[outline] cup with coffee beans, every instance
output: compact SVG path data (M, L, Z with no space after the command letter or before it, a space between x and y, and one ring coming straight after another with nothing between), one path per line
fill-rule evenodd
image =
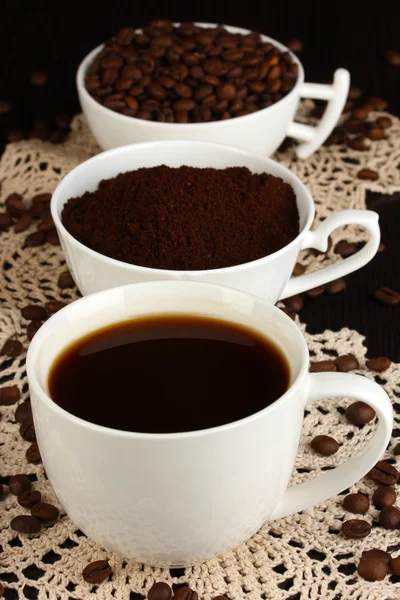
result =
M132 145L107 151L79 165L64 178L52 195L51 210L70 270L83 295L127 283L170 279L203 281L225 285L252 293L272 303L340 278L366 264L377 253L380 237L377 213L365 210L350 210L337 212L329 217L314 231L310 231L314 216L314 205L311 195L296 175L275 161L232 147L202 142L166 141ZM360 251L320 271L290 278L299 252L306 247L326 251L330 233L336 228L351 223L366 227L371 237Z
M299 60L288 48L269 37L240 28L202 23L185 23L175 24L167 20L155 20L141 30L125 26L110 40L93 50L82 62L77 73L77 87L82 108L94 136L103 150L136 142L178 139L226 143L265 155L273 154L287 135L303 142L296 149L298 157L305 158L314 152L327 138L338 121L345 103L349 86L349 73L344 69L336 70L332 85L304 83L304 70ZM310 127L293 121L300 97L328 100L328 108L317 127Z
M373 468L385 450L392 431L392 405L383 388L366 377L340 372L309 373L309 353L302 333L285 313L255 296L223 286L186 281L158 281L115 288L87 296L58 311L38 330L28 349L27 368L36 436L46 473L65 511L79 528L106 549L154 565L179 567L197 563L238 545L257 531L264 521L279 518L321 502L351 486ZM377 431L358 456L310 481L287 488L295 460L306 402L346 395L367 403L378 415Z

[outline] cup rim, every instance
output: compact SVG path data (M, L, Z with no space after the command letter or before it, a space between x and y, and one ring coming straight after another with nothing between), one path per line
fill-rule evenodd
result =
M308 372L309 353L305 338L295 323L281 310L255 295L223 285L194 281L149 281L136 283L100 291L81 298L66 306L50 317L36 333L29 346L26 359L26 366L29 385L30 390L34 390L36 397L59 416L65 418L76 425L87 428L93 432L112 435L119 437L152 441L176 440L201 437L208 435L221 433L250 423L259 418L280 408L291 394L296 401L301 395L297 393L305 376ZM194 431L166 433L147 433L126 431L95 424L74 415L58 405L42 387L36 373L36 362L38 354L51 328L64 314L72 309L76 310L77 305L87 303L96 302L96 298L101 295L105 296L115 294L117 290L124 291L132 288L136 289L143 288L163 288L171 285L177 289L176 297L180 289L184 287L195 288L223 289L236 296L247 297L253 297L274 314L274 319L280 319L294 334L298 341L299 350L302 354L301 364L297 375L284 394L272 403L264 408L241 419L218 426ZM88 328L88 332L97 330Z
M232 146L210 142L186 140L161 140L127 145L111 149L100 153L79 164L66 175L57 186L53 193L51 201L51 214L56 227L62 238L66 238L69 242L94 258L112 266L145 273L151 272L158 275L166 275L171 273L175 276L195 276L200 273L208 275L209 274L228 273L258 266L262 263L266 263L280 256L289 249L298 244L299 239L304 236L311 226L315 213L314 203L311 194L305 185L296 174L276 161L249 151ZM236 153L237 155L262 160L266 166L265 173L269 173L268 165L273 164L274 168L286 175L286 180L295 180L306 200L308 207L308 212L303 227L292 241L275 252L252 261L215 269L193 270L181 270L163 269L143 266L122 261L105 255L90 248L78 240L67 230L58 214L58 209L61 202L59 195L68 187L69 181L78 176L88 165L105 160L111 156L133 152L139 152L143 149L158 146L168 148L181 145L205 147L212 147L222 152L227 151Z
M163 123L152 121L147 121L119 113L108 108L101 104L90 95L84 84L84 79L89 66L105 44L102 43L89 52L83 59L78 67L76 75L76 82L78 93L83 95L86 101L93 107L97 107L107 116L112 116L124 124L131 122L147 127L155 127L171 131L175 128L181 128L192 129L205 126L214 128L223 126L227 127L227 121L219 121L195 123ZM304 70L302 64L296 55L288 48L283 44L275 39L260 33L263 41L271 42L283 52L288 52L299 68L299 72L295 85L289 93L279 100L270 106L246 115L235 118L228 121L228 127L230 121L234 122L248 120L257 115L266 111L271 111L277 106L281 106L285 101L289 102L293 95L297 94L297 89L304 81ZM252 32L251 30L229 25L222 25L226 28L245 35ZM218 27L216 23L196 22L194 24L201 27ZM174 22L174 25L179 25L181 22ZM138 27L136 31L142 30Z

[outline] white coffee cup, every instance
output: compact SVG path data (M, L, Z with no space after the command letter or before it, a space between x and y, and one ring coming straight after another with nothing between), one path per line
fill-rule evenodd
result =
M262 35L263 42L272 42L281 52L289 52L299 68L299 75L295 86L286 96L271 106L244 116L222 121L185 124L152 122L120 114L107 108L95 100L85 88L85 77L89 67L103 46L98 46L84 58L78 69L76 83L81 106L93 134L102 149L105 150L133 143L163 140L195 140L228 144L265 155L270 155L279 147L286 135L303 142L295 149L299 158L306 158L321 146L338 122L347 98L350 81L349 72L345 69L339 69L335 71L332 84L316 84L304 82L304 69L298 58L284 45L269 37ZM322 99L328 102L326 110L317 127L312 127L294 121L300 98ZM248 30L230 26L225 26L227 30L233 33L248 34ZM196 23L202 27L217 27L213 24Z
M347 488L366 474L383 454L390 438L392 427L392 409L390 400L382 388L367 378L352 374L332 373L310 374L308 349L300 330L282 311L256 297L230 288L205 283L168 281L143 283L107 290L76 301L54 315L41 327L30 344L27 357L27 369L35 427L45 470L63 507L76 525L106 549L153 565L182 566L194 564L236 546L255 533L266 520L276 519L319 503ZM55 404L48 395L48 375L54 360L67 345L96 329L125 320L166 313L201 315L246 325L266 335L281 348L290 365L291 381L288 391L270 406L237 422L201 431L167 434L141 434L109 429L77 418ZM305 406L308 402L338 396L349 396L368 403L376 412L379 420L376 433L360 453L337 468L307 482L287 488L297 452ZM165 397L158 402L168 402L174 391L174 381L165 381ZM131 402L150 402L151 398L135 396L135 381L131 380ZM110 410L118 410L118 398L110 398ZM188 389L188 410L200 411L202 406L190 407L190 389Z
M314 231L310 231L315 211L312 197L305 186L296 175L275 161L233 147L202 142L182 141L144 143L122 147L102 153L77 166L60 182L53 195L51 205L52 216L58 232L68 265L80 291L84 295L112 287L144 281L165 280L190 280L215 283L232 287L252 293L272 303L344 276L360 268L372 259L377 251L380 239L378 216L375 212L364 210L345 210L332 214ZM237 166L245 166L255 173L269 173L281 178L292 186L295 192L300 219L300 233L292 242L280 250L261 259L231 267L198 271L164 270L129 264L108 257L90 249L74 238L66 229L61 221L62 208L68 199L96 189L101 180L113 177L122 172L164 164L173 167L183 166L223 168ZM289 279L299 253L302 249L313 248L326 252L329 234L338 227L347 224L357 224L365 227L371 236L362 250L340 262L319 271Z

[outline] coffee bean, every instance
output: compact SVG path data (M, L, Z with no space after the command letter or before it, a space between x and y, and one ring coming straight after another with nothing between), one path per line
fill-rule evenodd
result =
M325 285L325 289L328 294L330 295L334 295L344 290L347 286L346 282L342 277L338 279L330 282Z
M385 99L378 97L372 97L368 99L367 104L367 105L371 107L372 110L381 111L386 110L388 107L388 103Z
M67 304L63 302L54 300L55 301L50 301L45 304L45 307L47 311L51 314L53 314L57 312L61 309L68 305Z
M360 539L368 536L371 530L371 525L367 521L358 519L353 519L344 521L341 527L341 531L344 537L350 539Z
M377 357L379 358L369 359L366 361L366 365L369 369L380 373L385 371L389 368L392 363L392 361L387 357Z
M294 321L296 316L296 313L287 309L286 307L277 307Z
M375 181L379 179L379 173L371 169L365 168L358 171L357 176L359 179L366 180Z
M39 193L41 194L37 194L31 199L32 205L42 204L49 205L52 197L52 193Z
M11 216L6 213L0 213L0 230L5 230L9 228L13 223L13 220Z
M15 404L19 400L21 396L20 391L17 385L8 386L0 388L0 406L9 406Z
M26 490L19 494L17 498L18 503L25 508L29 508L35 505L40 503L41 499L41 492L34 490Z
M329 436L325 435L319 435L315 437L311 442L311 446L314 451L324 456L330 456L334 454L338 451L339 447L339 443L333 438Z
M334 249L334 252L345 258L357 252L357 248L356 244L347 242L348 241L341 241L336 244L336 245Z
M378 247L378 248L377 252L379 253L383 252L386 248L385 244L381 242Z
M29 210L29 213L33 219L37 219L42 218L46 210L46 205L43 203L38 203L36 204L32 204L32 205Z
M365 105L357 107L353 112L353 117L357 118L355 119L363 120L367 119L372 108L370 105L366 104Z
M32 320L45 320L47 317L47 312L45 307L37 305L28 305L23 307L21 311L22 315L25 319Z
M14 218L18 218L28 211L28 209L24 203L21 195L16 193L12 193L6 198L5 203L6 209L8 214Z
M5 492L5 489L3 485L1 483L0 486L0 499L2 498Z
M39 464L41 461L41 457L39 449L37 442L33 442L29 447L27 450L25 455L28 462L28 463L35 464Z
M326 372L333 372L337 371L336 365L335 365L334 361L330 360L322 360L324 361L310 362L309 372L313 373Z
M379 557L375 557L374 555L369 555L371 556L362 557L359 564L357 569L358 573L364 580L369 581L382 581L388 573L388 566L386 562Z
M14 229L15 233L20 233L28 229L31 224L32 220L32 216L28 213L25 213L20 217L15 225Z
M39 520L32 516L28 515L20 515L13 518L10 524L11 528L21 533L30 534L35 534L40 532L41 528L41 524Z
M54 229L55 227L53 220L51 216L46 216L37 226L37 231L47 233Z
M399 557L393 558L390 560L389 565L391 571L394 575L399 576L400 576L400 555Z
M353 493L346 496L343 501L343 508L348 511L355 514L364 514L368 512L369 506L369 501L367 497L362 494L358 493Z
M381 140L385 137L385 133L383 129L379 127L373 127L367 130L367 136L370 140L374 141L378 141Z
M349 90L348 95L348 99L353 100L357 100L361 97L362 93L362 91L359 87L352 85Z
M368 423L374 419L376 415L374 409L367 404L361 401L357 401L349 405L345 412L345 415L348 421L354 425L362 425Z
M387 62L393 66L399 66L400 64L400 52L397 51L393 49L390 49L385 52L385 58Z
M392 487L386 486L379 486L375 491L372 497L373 502L377 508L382 509L386 507L391 506L395 503L397 496L396 492Z
M219 595L215 597L211 600L227 600L229 599L225 596Z
M181 587L176 590L174 596L173 595L173 600L198 600L198 596L197 592L193 591L190 587L186 585Z
M92 584L97 584L101 583L107 579L112 574L112 570L107 560L97 560L87 565L83 570L82 575L85 581Z
M400 455L400 443L399 443L394 447L393 452L393 454L397 456L398 455Z
M27 336L29 341L31 341L35 335L42 325L42 321L38 321L36 320L30 322L27 327Z
M400 525L400 510L393 506L385 506L381 511L379 517L379 521L380 525L386 529L397 529Z
M60 242L60 240L57 232L56 229L53 229L47 233L46 241L54 246L58 246L61 245Z
M8 356L12 358L16 358L17 357L22 353L23 349L22 343L20 341L16 340L8 339L4 344L1 350L0 354L2 354Z
M391 127L393 123L392 124L392 120L388 117L384 116L385 117L379 117L376 121L380 128L381 127L382 129L386 129Z
M13 109L13 107L12 103L6 100L1 100L0 103L0 116L3 115L9 114Z
M4 586L0 581L0 596L1 598L4 594L5 590Z
M348 141L348 146L352 149L358 151L367 151L369 146L365 144L365 137L361 135L355 137Z
M298 39L291 39L284 43L289 49L290 50L295 53L298 53L302 52L304 45L302 41Z
M12 128L14 129L10 129L7 133L7 138L8 142L13 143L21 140L24 139L24 135L23 131L17 128Z
M294 312L298 312L303 309L304 304L303 297L299 294L297 294L293 296L285 299L283 302L288 309L294 311Z
M335 359L335 363L338 371L341 372L348 372L352 370L359 369L359 363L356 357L351 354L346 355L341 355Z
M321 285L311 289L306 292L308 296L313 298L316 297L317 297L323 294L325 290L325 286L323 285Z
M306 269L305 266L300 263L296 263L292 273L294 276L298 276L303 275Z
M42 71L36 71L32 73L31 73L29 77L29 82L30 80L31 85L38 86L42 86L46 84L48 79L48 76L46 72Z
M400 294L394 290L390 288L386 287L378 288L374 293L375 298L381 303L392 306L397 305L400 301Z
M46 236L44 233L40 232L35 232L29 235L26 237L24 244L27 247L37 247L43 245L46 241Z
M17 408L15 412L15 420L20 423L24 422L27 418L32 418L32 412L31 403L29 402L22 402Z
M9 483L9 488L11 493L15 495L19 495L21 493L25 491L30 490L31 486L31 483L29 479L26 475L15 475L10 478Z
M22 438L26 441L31 442L35 442L36 440L36 435L33 420L32 420L28 418L21 424L19 432Z
M38 519L42 522L53 522L59 517L59 512L58 508L48 503L41 503L36 504L30 509L31 515Z
M148 592L148 600L170 600L172 596L172 591L170 587L167 583L163 582L155 582Z
M69 271L62 272L58 279L58 287L61 289L75 288L75 283Z
M385 563L385 564L389 564L391 557L389 553L379 549L373 548L374 549L367 550L362 552L362 559L373 558L377 560L379 560Z
M384 461L378 461L374 467L367 473L367 477L375 481L381 485L387 486L391 486L395 484L398 480L400 475L396 468L390 464Z

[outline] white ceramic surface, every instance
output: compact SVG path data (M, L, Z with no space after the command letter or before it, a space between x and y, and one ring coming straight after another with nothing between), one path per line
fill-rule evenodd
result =
M392 427L392 404L382 388L366 378L351 374L332 373L310 374L308 370L309 358L306 343L299 329L283 312L254 296L225 287L193 282L151 282L111 289L76 301L54 315L41 327L30 344L27 357L27 370L36 432L45 470L62 505L76 525L105 548L153 565L181 566L196 563L234 547L256 532L264 521L281 517L317 504L347 488L366 474L382 455L390 438ZM205 315L246 325L263 333L279 345L289 361L291 372L291 387L279 400L261 411L237 422L203 431L171 434L142 434L119 431L94 425L71 415L53 403L47 394L48 373L53 361L67 344L100 327L145 315L166 313ZM286 490L295 460L306 402L336 396L350 396L366 402L376 411L379 420L376 433L359 455L319 477ZM174 381L165 381L165 403L173 393ZM131 390L132 402L148 402L149 398L136 396L134 379ZM118 398L110 400L110 409L118 410ZM188 409L190 409L190 389L188 389ZM200 405L191 410L202 410Z
M232 147L202 142L164 141L122 147L100 154L78 166L67 175L57 187L52 198L51 211L70 270L82 294L86 295L103 289L136 282L158 280L193 280L222 284L252 293L272 303L346 275L368 263L376 253L380 239L378 216L375 212L363 210L350 210L338 212L326 219L316 231L309 231L314 215L314 205L311 195L296 175L275 161ZM69 234L61 222L62 207L68 199L96 189L99 181L125 171L164 164L172 167L187 166L223 168L234 166L245 166L255 173L267 172L279 177L294 187L300 218L300 233L295 240L274 254L255 261L228 268L198 271L178 271L147 268L129 264L109 258L86 247ZM351 223L360 224L368 229L371 237L362 250L340 262L316 272L289 279L300 250L311 247L323 251L327 250L328 236L337 227Z
M332 85L304 83L304 70L298 58L291 53L293 59L299 66L299 77L294 89L282 99L273 105L252 114L224 121L195 124L171 124L146 121L123 115L106 108L91 97L84 85L85 73L103 46L99 46L86 56L79 67L77 74L77 86L80 103L93 135L103 150L134 143L162 140L195 140L228 144L265 155L270 155L276 150L287 135L304 142L295 150L300 158L307 158L323 143L337 123L346 100L351 76L346 69L339 69L334 73ZM300 98L324 99L328 102L327 108L317 128L294 122L294 118ZM291 52L285 46L273 39L262 35L262 40L271 42L283 52ZM230 32L248 34L248 30L229 26L225 26ZM201 27L214 27L214 24L198 23Z

